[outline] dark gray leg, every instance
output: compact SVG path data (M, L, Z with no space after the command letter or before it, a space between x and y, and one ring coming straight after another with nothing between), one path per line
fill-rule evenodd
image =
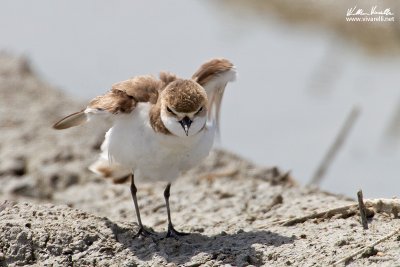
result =
M171 219L170 208L169 202L170 192L171 183L168 183L164 191L164 196L166 203L167 212L168 220L168 229L166 237L176 237L186 235L188 235L188 233L180 232L174 229Z
M133 237L142 236L148 236L153 235L153 233L145 229L142 223L140 213L138 204L137 199L136 192L137 194L137 189L134 182L134 176L135 175L131 174L131 185L130 187L131 193L133 200L137 217L137 219L139 226L140 227L138 233Z

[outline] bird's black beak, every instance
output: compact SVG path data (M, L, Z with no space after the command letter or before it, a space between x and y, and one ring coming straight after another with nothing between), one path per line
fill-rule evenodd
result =
M191 125L192 121L189 117L185 116L181 121L179 121L187 136L188 136L188 132Z

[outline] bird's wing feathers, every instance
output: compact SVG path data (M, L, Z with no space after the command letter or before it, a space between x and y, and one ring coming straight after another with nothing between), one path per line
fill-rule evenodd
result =
M160 92L164 88L171 82L178 78L174 75L166 72L162 72L159 79L149 75L139 76L114 84L111 90L104 94L93 99L85 109L67 116L53 125L53 129L65 129L83 124L95 117L104 117L104 115L113 115L123 113L131 113L139 102L145 102L156 103ZM215 120L217 124L217 129L219 126L219 117L222 98L227 83L236 79L236 71L234 65L229 61L225 59L213 59L202 65L199 69L191 78L202 85L206 91L209 99L209 119Z
M87 121L87 117L83 109L82 111L76 112L67 116L54 124L53 127L55 129L60 130L69 128L75 126L80 125L86 122Z
M121 113L128 113L132 111L135 107L137 102L130 96L125 92L119 90L113 89L103 95L98 96L91 100L87 108L79 112L74 113L62 119L53 125L53 128L58 130L65 129L83 124L89 121L94 118L103 117L106 115L109 115Z
M134 78L114 84L111 90L104 94L96 97L90 101L86 109L72 114L62 119L53 125L53 129L64 129L83 124L96 117L101 117L118 114L125 113L131 113L139 102L145 102L156 103L158 98L159 92L165 85L174 79L174 76L166 73L160 73L160 80L152 76L138 76Z
M134 78L124 81L113 84L111 91L122 92L132 99L133 99L137 102L145 102L156 103L158 96L158 91L162 86L163 82L155 77L148 75L138 76Z
M223 96L225 88L228 82L235 81L237 75L235 66L231 62L226 59L213 59L203 64L193 75L191 78L201 85L206 90L209 101L209 106L208 119L215 121L217 128L217 133L219 133L220 109Z

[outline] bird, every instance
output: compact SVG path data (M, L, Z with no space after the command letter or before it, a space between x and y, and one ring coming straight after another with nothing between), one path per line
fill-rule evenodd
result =
M237 74L235 65L225 58L214 58L201 65L197 71L188 79L180 78L171 72L160 72L158 77L150 75L141 75L113 84L110 90L104 94L96 97L90 101L86 108L65 117L54 124L53 128L59 130L65 129L95 121L111 121L111 128L106 132L98 160L88 168L101 176L115 176L127 173L127 180L130 180L130 189L135 209L139 229L135 236L149 236L155 234L142 225L137 196L137 188L134 180L159 181L168 181L164 191L165 204L167 211L168 225L166 237L177 237L188 234L175 229L172 222L169 202L171 182L184 172L196 166L208 155L219 132L221 103L227 84L236 80Z

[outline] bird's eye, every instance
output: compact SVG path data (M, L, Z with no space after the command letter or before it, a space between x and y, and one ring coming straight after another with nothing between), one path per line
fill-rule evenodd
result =
M203 109L203 107L202 107L194 114L196 115L200 113Z
M168 107L167 106L167 111L172 114L177 115Z

